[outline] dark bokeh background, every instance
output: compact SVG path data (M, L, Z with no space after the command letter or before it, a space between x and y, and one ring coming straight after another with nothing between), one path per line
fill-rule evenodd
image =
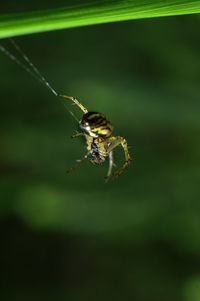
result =
M104 186L104 177L107 173L108 163L96 167L87 161L71 174L64 173L86 152L84 139L73 140L69 137L77 131L77 123L67 110L72 111L78 119L82 116L78 109L69 102L65 106L51 92L2 54L0 54L0 171L0 273L2 277L0 300L122 300L149 301L200 301L200 120L199 82L200 76L200 38L199 33L200 15L186 16L108 24L20 37L15 39L57 91L77 96L89 110L102 112L113 122L115 135L121 135L127 138L133 160L128 169L116 180ZM27 4L21 0L18 5L9 3L0 10L4 12L52 7L48 2ZM119 146L115 152L116 169L123 161L123 152ZM8 41L4 40L2 44L15 53Z

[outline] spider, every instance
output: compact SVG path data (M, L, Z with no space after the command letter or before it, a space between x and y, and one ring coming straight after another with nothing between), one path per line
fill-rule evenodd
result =
M80 160L72 167L67 171L68 173L79 166L90 154L92 158L89 160L94 163L100 163L104 162L107 156L109 156L109 167L108 172L106 178L106 183L113 176L116 178L122 173L129 163L131 159L129 153L126 139L120 136L115 137L111 135L113 129L111 123L101 113L93 112L89 112L75 97L59 94L60 97L66 98L71 100L85 113L79 123L80 128L82 132L76 134L71 137L74 138L81 136L85 136L86 141L87 145L87 152L81 160ZM125 157L125 161L121 168L112 173L113 161L113 151L120 143L124 149Z
M27 56L16 43L13 39L10 39L11 44L12 44L18 53L22 56L23 60L21 61L18 59L1 45L0 46L0 50L24 69L33 76L40 82L44 84L54 95L66 98L71 100L85 113L79 123L82 132L74 135L71 137L73 138L81 136L85 136L86 141L87 145L87 152L82 159L73 166L66 172L69 172L76 168L90 155L93 157L89 160L94 163L100 163L104 162L107 156L109 156L109 167L106 179L106 183L112 176L117 177L122 173L129 163L131 159L129 153L126 139L120 136L115 137L111 135L113 129L111 123L106 119L104 115L96 112L89 112L75 97L59 94L54 90L46 79L42 76L40 72ZM113 161L113 149L119 145L120 143L124 149L125 157L125 161L121 168L112 173Z

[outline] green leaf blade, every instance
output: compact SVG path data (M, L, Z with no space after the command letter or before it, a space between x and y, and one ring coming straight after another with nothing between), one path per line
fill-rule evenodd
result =
M0 16L0 38L5 38L20 35L28 34L74 27L92 25L120 21L148 18L169 16L199 13L200 11L200 1L198 0L193 1L179 0L171 1L173 0L127 0L129 1L121 0L107 0L98 2L86 3L86 4L48 10L36 11L17 14L4 15Z

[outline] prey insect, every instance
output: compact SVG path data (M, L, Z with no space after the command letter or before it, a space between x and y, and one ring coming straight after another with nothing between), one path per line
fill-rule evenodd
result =
M62 94L57 93L50 85L35 66L24 53L15 42L15 41L11 39L11 42L17 51L22 57L24 61L24 64L2 46L0 44L0 50L4 53L29 73L42 83L49 88L54 95L70 100L76 104L82 111L84 113L82 118L79 122L81 132L72 136L72 138L83 136L85 137L87 146L87 153L73 166L67 171L68 173L76 168L86 159L91 155L90 161L98 164L104 162L108 156L109 158L109 166L106 178L106 183L113 175L116 179L120 175L129 164L131 159L129 153L126 139L120 136L111 136L113 129L111 123L107 120L105 116L100 113L94 112L89 112L75 97L69 96ZM113 172L112 171L114 161L113 156L113 151L120 143L123 148L125 156L125 162L120 168Z

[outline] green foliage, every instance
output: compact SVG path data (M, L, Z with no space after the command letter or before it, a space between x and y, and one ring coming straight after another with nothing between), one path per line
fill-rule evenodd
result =
M2 15L0 18L0 38L4 38L14 36L60 29L89 25L127 20L156 17L200 13L200 1L198 0L193 1L179 0L131 0L127 1L121 0L107 0L105 1L101 1L82 4L69 7L65 7L48 10L37 11L14 14Z

